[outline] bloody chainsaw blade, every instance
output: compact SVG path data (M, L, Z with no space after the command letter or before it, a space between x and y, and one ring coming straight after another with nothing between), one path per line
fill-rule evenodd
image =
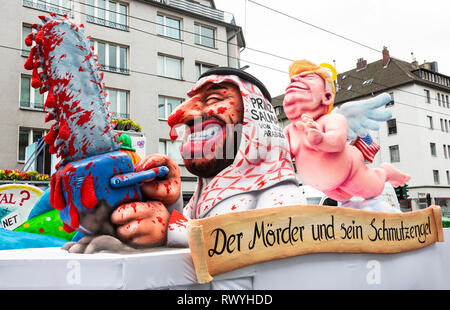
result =
M142 200L142 196L137 183L157 177L164 177L167 173L167 167L159 167L152 170L135 173L131 158L128 154L119 151L121 143L117 141L118 135L112 131L111 119L103 80L103 73L98 70L98 56L93 54L93 48L84 33L84 26L72 23L66 16L60 18L51 13L51 17L39 16L43 23L42 25L32 24L33 32L26 37L25 42L27 46L33 46L24 67L32 72L32 87L39 88L40 93L49 92L43 108L48 112L44 121L55 120L44 140L49 146L49 151L62 159L51 179L51 205L59 211L66 231L80 228L79 212L88 212L94 208L100 200L104 200L113 208L128 202Z

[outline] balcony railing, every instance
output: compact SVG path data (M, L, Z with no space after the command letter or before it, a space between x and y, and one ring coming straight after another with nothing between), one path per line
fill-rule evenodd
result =
M130 30L129 29L128 25L110 21L90 15L86 15L86 21L92 23L108 27L120 30L126 31Z
M129 74L129 69L125 68L118 67L114 66L108 66L101 64L100 65L100 70L105 71L116 73L127 74Z
M130 118L130 114L125 113L111 112L112 116L112 119L122 119L129 120Z
M38 2L35 0L23 0L23 6L40 10L52 13L54 13L61 16L66 15L73 18L72 13L72 12L70 8L63 8L59 6L51 4L52 3L46 3L42 1Z

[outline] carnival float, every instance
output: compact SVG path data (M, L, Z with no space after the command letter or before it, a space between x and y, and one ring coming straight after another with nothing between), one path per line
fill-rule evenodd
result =
M174 110L168 119L172 139L183 133L183 142L180 151L187 169L198 178L197 188L187 205L183 207L181 178L178 165L167 156L156 154L138 156L127 133L115 130L108 107L103 77L82 25L76 25L66 17L40 16L42 23L32 25L34 31L24 40L32 49L24 67L32 72L32 87L48 93L44 108L47 112L45 122L54 122L44 139L50 150L58 159L48 188L44 190L29 185L11 184L0 187L0 278L0 288L80 289L105 288L147 289L152 288L272 289L361 289L450 288L450 268L446 262L450 250L448 229L443 229L440 206L434 206L404 214L379 198L387 182L395 187L403 185L409 180L409 175L386 163L371 169L365 163L373 158L373 152L364 141L370 138L369 130L379 130L378 122L388 120L392 115L382 108L390 101L389 95L383 94L368 100L347 103L338 108L333 108L335 93L333 73L326 64L320 66L305 60L295 61L289 69L290 83L287 87L283 106L290 123L284 131L279 125L271 101L271 96L262 82L245 71L226 67L216 67L202 74L195 85L187 93L188 99ZM308 205L297 179L294 166L307 184L339 202L339 206ZM351 201L351 197L362 197L360 201Z

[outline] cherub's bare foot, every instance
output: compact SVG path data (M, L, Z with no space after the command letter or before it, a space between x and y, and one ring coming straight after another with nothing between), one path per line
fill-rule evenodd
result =
M410 179L410 176L402 172L389 163L383 163L378 167L384 169L386 172L386 181L390 183L395 187L402 186L406 184Z

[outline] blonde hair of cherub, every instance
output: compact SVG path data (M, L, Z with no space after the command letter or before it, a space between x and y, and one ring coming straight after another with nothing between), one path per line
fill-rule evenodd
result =
M289 76L291 77L302 73L302 75L313 73L317 74L323 78L325 82L325 91L331 91L334 95L336 94L335 87L332 76L331 77L330 71L323 67L317 65L307 60L299 60L292 63L289 68ZM332 112L333 103L329 105L328 113Z

